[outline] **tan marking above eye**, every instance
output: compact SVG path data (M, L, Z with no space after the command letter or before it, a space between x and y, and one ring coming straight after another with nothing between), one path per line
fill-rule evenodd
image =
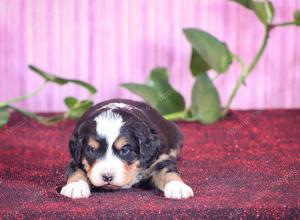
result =
M95 140L94 138L90 137L89 140L88 145L95 149L99 149L100 147L100 143Z
M114 144L115 148L119 150L121 150L124 145L128 144L128 143L127 139L123 136L121 136L118 138L117 139Z

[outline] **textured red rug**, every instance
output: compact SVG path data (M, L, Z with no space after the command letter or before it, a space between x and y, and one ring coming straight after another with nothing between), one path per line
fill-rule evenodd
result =
M57 192L65 183L65 170L69 157L67 145L69 137L74 126L75 121L66 121L51 127L43 126L30 119L17 114L13 115L8 125L0 130L0 218L8 219L23 218L31 219L40 218L105 218L146 219L169 218L185 219L194 218L256 218L267 217L300 219L300 110L275 110L271 111L234 111L224 120L214 125L203 126L197 123L191 123L179 122L186 139L179 163L179 170L186 182L194 189L195 197L187 200L171 200L163 198L163 193L154 190L135 188L127 190L111 192L101 191L96 192L88 199L73 200L62 196Z

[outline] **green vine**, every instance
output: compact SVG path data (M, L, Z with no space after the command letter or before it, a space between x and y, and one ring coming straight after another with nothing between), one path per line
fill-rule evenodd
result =
M177 107L170 111L165 111L164 102L159 105L155 105L145 97L150 95L148 94L153 92L147 89L148 85L142 84L128 83L123 86L141 97L152 105L169 120L185 120L189 121L194 120L204 123L213 123L220 119L226 117L235 98L241 86L245 84L247 77L252 73L259 62L268 44L270 33L276 28L290 26L300 26L300 11L294 11L294 20L275 24L273 21L275 14L275 10L271 1L267 0L262 1L248 0L230 0L239 4L253 12L264 27L264 35L259 49L252 61L248 66L241 57L231 52L228 48L226 44L205 31L193 28L188 28L183 30L186 37L192 47L192 52L190 64L191 75L196 78L192 90L192 98L190 107L186 109L184 102L178 102L174 98L172 105ZM241 65L241 73L224 107L222 109L218 90L214 85L214 81L223 75L229 68L232 63L233 59ZM218 75L212 79L206 73L213 69ZM177 97L182 99L182 96ZM151 72L150 77L153 76ZM158 87L156 89L162 89ZM176 93L176 90L172 88Z
M58 122L67 118L77 118L81 117L84 112L93 105L93 96L97 91L94 86L82 81L75 79L68 79L62 78L46 72L34 66L30 65L29 64L29 68L35 73L40 76L44 79L44 83L34 91L25 95L2 102L0 102L0 128L8 122L11 112L15 111L32 118L43 124L48 125L54 124ZM72 83L77 85L88 90L89 94L87 99L81 101L73 97L66 97L64 101L69 110L64 113L59 114L52 116L46 116L38 115L32 112L27 111L16 107L13 104L22 102L28 100L28 99L38 95L49 83L54 83L62 86L67 84Z
M192 48L190 65L191 75L196 78L191 91L191 106L186 109L184 97L177 91L173 87L169 82L169 78L167 69L161 67L153 69L148 80L145 84L129 83L122 84L123 87L140 96L154 107L168 120L175 120L198 121L204 123L213 123L220 119L226 117L235 98L241 86L245 84L247 77L252 73L259 62L268 44L270 33L276 28L280 28L290 26L300 26L300 11L295 11L293 16L295 20L281 23L273 23L273 19L275 15L275 10L271 1L267 0L262 1L248 0L229 0L240 5L253 12L264 27L264 34L261 45L258 51L250 64L246 64L241 57L230 51L226 44L205 31L193 28L186 28L183 31ZM80 118L84 112L93 105L93 96L97 91L94 86L82 81L75 79L65 79L46 72L30 64L29 68L36 74L44 79L44 83L33 92L0 103L0 128L8 122L11 112L16 111L21 113L47 125L56 123L67 118ZM79 100L74 97L66 97L64 101L68 109L66 112L53 116L47 117L15 107L14 104L25 101L39 94L49 83L54 83L61 86L71 83L79 86L90 92L86 100ZM214 81L227 72L233 60L239 63L241 67L241 73L227 101L223 109L221 104L218 90L214 85ZM211 80L207 73L210 69L216 72L216 76Z

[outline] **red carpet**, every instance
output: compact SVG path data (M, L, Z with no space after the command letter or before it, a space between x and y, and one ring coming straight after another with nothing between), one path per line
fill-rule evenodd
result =
M275 110L271 111L235 111L225 120L214 125L204 126L197 123L179 123L186 137L181 159L179 163L179 169L186 182L191 185L195 193L195 198L180 201L164 199L161 191L137 188L113 192L100 191L93 193L89 199L74 200L62 196L56 191L65 184L65 170L69 157L67 142L74 125L74 121L67 121L52 127L43 126L28 118L15 114L11 118L9 125L0 130L0 218L8 219L23 218L30 219L43 218L111 218L140 219L175 218L179 219L202 218L281 218L300 219L300 110Z

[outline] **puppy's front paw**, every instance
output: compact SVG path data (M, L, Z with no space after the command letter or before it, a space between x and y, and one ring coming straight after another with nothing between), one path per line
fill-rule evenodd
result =
M193 191L190 186L181 181L173 180L175 181L171 181L166 184L164 190L164 195L166 198L179 199L183 199L191 197L195 196L194 195Z
M75 199L76 198L86 198L90 196L91 194L90 189L88 183L82 180L80 180L78 181L69 183L65 186L62 189L60 193L65 196L70 197Z

